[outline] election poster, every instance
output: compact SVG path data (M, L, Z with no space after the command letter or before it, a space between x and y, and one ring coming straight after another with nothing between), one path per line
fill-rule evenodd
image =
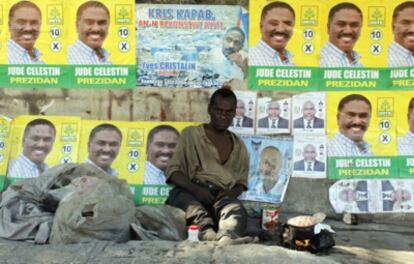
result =
M7 181L12 182L19 179L37 177L51 167L59 164L77 162L78 160L78 149L80 126L80 118L67 116L17 116L11 121L10 144L10 157L7 172Z
M399 158L399 173L402 178L406 177L413 178L414 176L414 92L399 92L397 101L398 103L396 109L398 113L397 142L397 147Z
M406 21L411 21L411 13L414 8L410 1L386 1L378 0L370 1L360 0L340 1L336 0L318 1L269 1L263 0L252 3L250 8L249 41L249 88L260 90L295 90L299 91L320 90L332 91L410 89L413 85L414 46L411 43L409 34L405 34L408 28ZM280 23L278 28L266 22L271 18L275 24Z
M385 1L370 1L356 0L343 2L335 0L327 1L327 13L323 17L322 23L326 24L328 29L328 34L324 34L322 47L320 51L320 63L322 79L320 85L320 89L339 90L388 89L388 72L380 69L386 67L386 46L388 45L390 37L390 28Z
M182 131L185 127L198 124L193 122L141 122L145 125L144 136L144 147L145 151L144 155L144 159L140 166L145 168L142 182L129 182L131 186L135 189L135 202L138 204L148 204L152 205L159 204L164 204L172 187L171 185L166 184L166 178L165 171L170 160L176 149L179 137Z
M326 173L327 169L326 162L327 151L326 142L326 137L323 135L302 135L294 137L293 154L293 170L292 175L293 177L314 178L326 178Z
M321 23L323 14L325 14L323 2L314 0L305 2L297 0L283 1L275 1L260 0L260 1L250 1L249 46L249 89L276 90L281 90L285 89L294 90L313 90L318 88L318 73L317 69L321 38L326 31L326 24Z
M303 134L318 134L325 135L326 121L326 103L325 92L309 92L307 93L303 93L297 94L292 97L292 113L293 133L294 135Z
M378 189L378 181L374 180L342 180L334 183L329 189L329 198L330 202L336 213L356 213L361 214L372 213L376 212L376 207L374 203L377 199L375 189Z
M327 5L326 13L323 17L322 23L327 26L327 34L323 34L322 39L322 49L320 53L320 66L326 68L350 68L373 67L382 68L387 67L387 47L391 41L391 10L386 2L381 0L368 1L362 0L341 1L335 0L328 0ZM343 21L346 25L340 26L338 21ZM341 53L344 55L342 58L334 55ZM350 57L345 58L345 54ZM345 27L349 25L349 29Z
M9 141L10 135L10 119L6 117L2 116L0 116L0 191L2 191L5 186L5 179L7 172L7 168L9 159L10 147L10 139Z
M162 122L142 122L110 121L82 120L82 126L80 138L80 145L79 162L85 162L93 165L101 169L111 175L127 181L133 194L135 203L140 204L163 204L168 196L171 187L166 184L164 171L175 150L178 138L180 133L183 128L194 123Z
M254 134L254 126L256 118L256 96L257 96L256 92L246 91L235 91L237 99L237 103L235 116L232 121L230 125L229 130L237 134L243 134L250 135Z
M2 28L0 35L1 43L0 54L0 74L2 77L0 80L1 87L22 88L26 87L35 88L63 87L66 85L62 66L66 64L65 55L63 48L65 42L63 32L63 0L26 1L10 0L6 0L1 3L0 25Z
M357 178L391 178L398 177L397 146L397 141L396 134L397 128L396 123L397 110L396 103L398 98L395 93L389 92L361 92L357 93L343 92L327 92L328 134L328 156L329 178L334 179Z
M276 99L269 97L262 97L257 99L257 108L256 131L257 135L284 134L289 134L291 127L291 98L287 97L283 99Z
M24 88L135 88L135 32L134 21L135 3L131 0L111 0L93 1L77 0L73 1L51 0L28 1L6 0L0 4L0 61L0 87Z
M241 85L247 74L247 35L243 28L246 21L246 15L239 6L189 5L170 5L136 4L136 19L137 33L136 37L137 47L137 86L171 87L210 88L218 88L225 82L235 81Z
M345 212L358 214L377 213L410 213L414 212L414 180L399 180L383 179L381 180L341 180L334 183L329 190L329 198L332 206L336 213L343 213Z
M241 136L247 148L249 155L249 166L248 189L247 191L243 192L239 198L243 200L275 204L280 204L283 200L291 174L292 150L292 138L288 137L279 137L251 136Z
M65 55L68 66L67 78L71 81L70 85L74 88L135 88L135 59L136 55L135 50L135 2L132 0L102 0L98 2L93 2L82 0L76 0L69 2L65 1L66 19L66 23L65 27L67 32L66 43L66 51Z
M412 89L414 86L414 72L413 68L414 64L414 59L413 55L414 47L412 43L410 34L406 34L410 27L410 21L412 21L412 13L414 9L414 4L410 1L399 0L397 1L386 1L389 19L388 20L389 27L393 33L390 34L387 49L387 64L390 69L389 77L391 83L390 87L394 89Z
M91 164L113 176L118 178L127 180L129 184L138 184L142 183L144 168L142 165L145 160L145 126L140 122L112 121L82 120L82 127L80 135L80 141L79 162ZM134 187L131 190L135 197Z

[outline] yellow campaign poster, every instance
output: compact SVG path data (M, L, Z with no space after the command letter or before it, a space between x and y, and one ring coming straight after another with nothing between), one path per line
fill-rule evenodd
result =
M135 46L134 48L135 34L134 19L135 5L134 1L128 0L105 0L95 1L75 0L73 1L65 1L66 13L66 22L65 29L68 33L67 42L67 60L68 64L109 64L122 65L135 64ZM83 44L93 49L101 48L100 58L85 57L86 53L77 54L77 51L82 51L83 48L87 48ZM82 40L82 43L77 42Z
M333 179L348 178L375 178L381 177L385 178L398 177L398 166L396 161L397 149L396 130L397 132L397 97L395 93L387 92L361 92L357 93L345 92L327 92L327 112L331 113L328 117L328 154L329 178Z
M67 64L73 65L70 69L68 77L73 81L72 86L77 87L112 88L134 88L136 80L135 75L136 69L135 28L134 24L135 18L135 2L131 0L108 0L94 1L77 0L64 3L67 11L67 23L65 27L68 33L67 42Z
M80 138L80 142L79 163L86 162L93 164L114 176L127 180L129 184L138 184L142 182L144 170L142 164L145 159L144 151L145 147L144 143L145 133L145 129L142 122L110 121L82 120L82 126Z
M318 89L319 82L318 63L318 56L320 48L323 27L321 17L324 13L325 6L323 2L314 0L310 1L301 1L297 0L283 1L270 1L262 0L260 1L250 1L249 28L249 42L248 81L250 89L271 90L277 90L306 91Z
M6 37L7 26L5 14L6 14L5 9L6 11L6 1L2 1L1 3L0 1L0 65L5 64L6 64L6 42L7 38ZM2 82L1 77L0 78L0 82Z
M414 91L404 92L400 91L402 92L398 92L397 108L398 114L398 126L397 133L398 137L397 141L398 145L399 165L400 171L400 177L407 177L411 178L414 177Z
M135 2L131 0L112 0L92 1L78 0L74 1L52 0L24 1L12 0L5 0L0 5L0 87L21 88L135 88L135 31L134 22ZM83 65L78 67L74 65Z
M162 122L139 122L83 120L81 133L80 146L79 162L85 162L90 163L100 168L115 177L126 180L130 186L134 195L134 199L137 204L163 204L169 192L170 188L165 182L164 170L175 149L179 134L182 129L192 123Z
M293 59L292 64L299 66L318 66L318 55L320 47L321 37L324 33L325 26L321 23L324 12L324 6L321 1L314 0L310 1L291 0L287 1L277 1L259 0L250 2L249 25L249 48L255 47L261 39L265 42L270 42L270 38L281 38L275 42L274 46L283 46L292 55ZM270 7L273 2L284 3L280 6L269 9L265 9L265 16L261 18L263 10L266 6ZM250 58L249 65L256 66L262 65L259 63L255 63L256 57ZM286 15L283 19L276 19ZM294 10L294 14L290 10Z
M3 23L4 34L5 52L2 52L0 64L66 64L64 47L65 41L62 29L63 23L63 0L57 0L23 1L15 0L5 0L3 7L3 19L0 19Z
M77 162L80 124L80 117L56 116L18 116L12 120L11 129L10 145L12 146L10 154L10 159L8 167L7 178L12 181L16 179L37 177L49 168L59 164L66 163Z
M397 100L398 104L397 103L398 121L398 126L397 133L398 137L402 137L408 133L409 131L414 132L414 126L414 114L412 118L412 114L414 107L414 92L412 91L401 91L395 94L399 95L398 96ZM412 150L413 154L411 155L414 155L414 147ZM400 150L399 153L401 155Z
M0 116L0 191L2 191L5 183L5 177L7 173L7 168L9 159L10 145L9 136L10 138L10 119L7 118L3 116Z
M327 25L322 38L322 48L319 60L322 67L386 67L387 63L386 49L390 39L390 30L391 30L387 7L387 1L380 1L382 0L372 1L359 0L345 1L331 0L327 2L327 12L323 17L322 24ZM335 47L340 51L351 51L353 55L353 64L347 66L339 60L335 62L332 58ZM346 1L347 7L341 8ZM328 42L334 46L328 47ZM350 22L347 25L344 21ZM331 14L331 19L328 18Z
M414 8L414 3L411 1L397 0L395 1L387 1L388 18L388 27L390 30L387 49L388 59L387 67L410 67L414 66L414 59L413 55L414 49L414 42L411 40L412 36L407 32L411 32L411 27L413 22ZM414 74L410 72L410 74L406 76L400 76L403 77L413 77ZM413 88L413 83L409 83L410 88Z
M143 164L145 168L144 176L141 182L141 185L135 186L136 198L136 202L140 204L163 204L168 196L171 186L167 185L165 181L165 170L169 161L175 151L180 134L183 129L188 126L198 124L193 122L144 122L145 126L145 160Z

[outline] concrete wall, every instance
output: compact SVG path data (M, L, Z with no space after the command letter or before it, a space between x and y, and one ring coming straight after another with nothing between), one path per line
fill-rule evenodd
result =
M0 114L10 117L26 114L35 115L39 114L54 115L72 115L79 116L85 119L114 120L132 121L136 120L151 121L197 121L202 122L208 120L206 109L211 89L173 89L146 87L140 87L132 90L70 89L16 89L0 88ZM311 214L318 211L322 211L333 217L340 217L333 212L328 199L328 188L334 182L327 180L314 180L293 178L290 183L282 210L286 212ZM248 8L248 0L162 0L142 1L136 0L137 3L199 4L237 4ZM409 224L414 223L414 214L409 215L389 215L363 216L363 220L374 220L378 222L391 222L397 224ZM271 96L275 98L282 98L292 94L288 92L279 92L259 91L258 96ZM233 85L234 90L245 89L245 86Z
M168 89L148 87L140 87L133 90L69 89L16 89L0 88L0 114L13 118L18 115L29 114L35 115L39 114L54 115L75 115L87 119L112 120L124 120L131 121L135 120L184 121L207 121L206 106L211 89ZM248 0L136 0L136 3L173 4L239 5L248 8ZM246 83L232 87L234 89L246 89Z
M136 120L149 121L198 121L202 122L207 120L207 105L212 89L172 89L166 88L140 87L131 90L99 89L14 89L4 88L0 89L0 114L13 118L18 115L28 114L35 115L41 114L50 115L72 115L79 116L85 119L114 120L119 120L132 121ZM267 92L258 92L258 96L273 96L276 98L288 96L291 93L285 92L280 93L265 91ZM233 89L238 89L238 87L233 87Z

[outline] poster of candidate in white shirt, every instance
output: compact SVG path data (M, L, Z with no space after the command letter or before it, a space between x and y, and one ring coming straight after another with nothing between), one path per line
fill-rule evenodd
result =
M245 200L269 203L281 203L283 200L291 174L292 146L292 139L289 137L281 137L275 138L260 136L241 136L248 150L250 161L249 167L248 190L242 194L239 198Z
M197 5L170 5L136 4L137 44L137 86L205 88L216 88L227 82L236 83L242 86L247 73L247 36L242 17L241 6Z

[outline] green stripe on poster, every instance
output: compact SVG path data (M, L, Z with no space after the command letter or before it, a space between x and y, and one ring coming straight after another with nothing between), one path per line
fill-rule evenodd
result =
M387 156L382 157L378 156L379 157L328 157L328 178L333 180L342 179L367 179L390 178L399 178L398 161L398 157L385 157Z
M35 65L31 66L27 65L0 65L0 87L9 88L95 88L128 89L133 89L136 85L136 69L135 65L50 65Z
M164 204L172 187L167 185L130 185L131 191L133 192L134 196L134 202L139 205L143 204L150 205Z

